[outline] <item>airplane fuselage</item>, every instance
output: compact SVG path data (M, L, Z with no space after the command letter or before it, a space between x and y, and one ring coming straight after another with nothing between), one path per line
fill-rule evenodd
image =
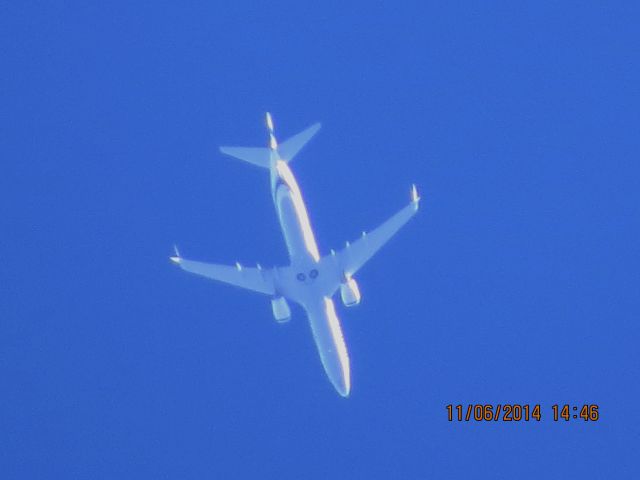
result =
M335 290L334 286L339 279L339 272L332 268L319 268L320 255L301 191L287 162L275 157L272 161L271 176L271 187L274 204L287 247L291 264L281 275L276 276L275 282L278 293L298 303L306 310L312 332L324 367L330 379L341 396L348 396L350 391L350 365L340 323L331 297Z
M303 198L296 180L289 166L285 161L277 159L271 169L272 196L278 217L284 236L291 262L307 264L311 262L317 263L320 259L318 248Z

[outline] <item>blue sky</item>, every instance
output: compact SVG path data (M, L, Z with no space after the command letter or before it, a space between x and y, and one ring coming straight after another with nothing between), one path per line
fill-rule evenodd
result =
M634 2L438 2L327 2L313 6L299 2L119 2L111 4L14 2L0 6L1 191L0 348L0 468L3 478L636 478L640 428L638 409L638 285L639 9ZM356 309L339 308L352 363L352 397L340 399L325 377L303 314L298 308L288 326L273 323L268 299L185 275L167 261L174 241L191 257L210 261L279 264L288 260L263 171L219 155L218 144L261 145L266 139L262 114L272 111L280 138L321 120L324 128L293 164L323 253L373 227L407 202L410 184L416 182L424 196L421 212L358 276L364 302ZM540 423L448 423L444 406L451 403L540 403L544 416ZM596 423L552 421L551 404L599 404L602 418Z

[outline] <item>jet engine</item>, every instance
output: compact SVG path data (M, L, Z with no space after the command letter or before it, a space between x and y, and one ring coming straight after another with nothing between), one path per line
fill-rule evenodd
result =
M357 282L352 278L348 277L345 282L341 284L340 289L341 298L343 303L346 307L354 306L360 304L361 296Z
M272 298L271 303L273 315L276 321L280 323L284 323L289 321L291 316L290 308L287 301L284 297L280 296Z

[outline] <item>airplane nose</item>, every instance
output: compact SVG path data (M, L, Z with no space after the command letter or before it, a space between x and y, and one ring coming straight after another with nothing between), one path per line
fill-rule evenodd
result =
M349 365L333 365L325 364L325 370L331 382L335 389L341 396L345 398L349 397L351 388Z

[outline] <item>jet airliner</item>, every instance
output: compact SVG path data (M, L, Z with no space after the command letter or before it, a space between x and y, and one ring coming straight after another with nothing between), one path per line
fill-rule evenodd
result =
M316 123L300 133L279 144L276 139L271 115L267 113L266 118L269 140L267 147L220 147L221 152L268 170L270 174L272 197L289 255L290 265L272 268L246 267L238 263L234 266L206 263L183 258L176 248L171 260L185 271L270 296L273 316L277 322L287 322L292 317L288 301L298 303L305 310L322 364L329 379L339 394L348 397L351 389L350 363L341 327L332 298L339 289L343 305L350 307L360 303L361 295L354 274L417 212L420 200L415 185L411 186L411 202L379 226L337 251L332 250L325 257L320 254L301 192L289 164L303 147L320 130L320 124Z

